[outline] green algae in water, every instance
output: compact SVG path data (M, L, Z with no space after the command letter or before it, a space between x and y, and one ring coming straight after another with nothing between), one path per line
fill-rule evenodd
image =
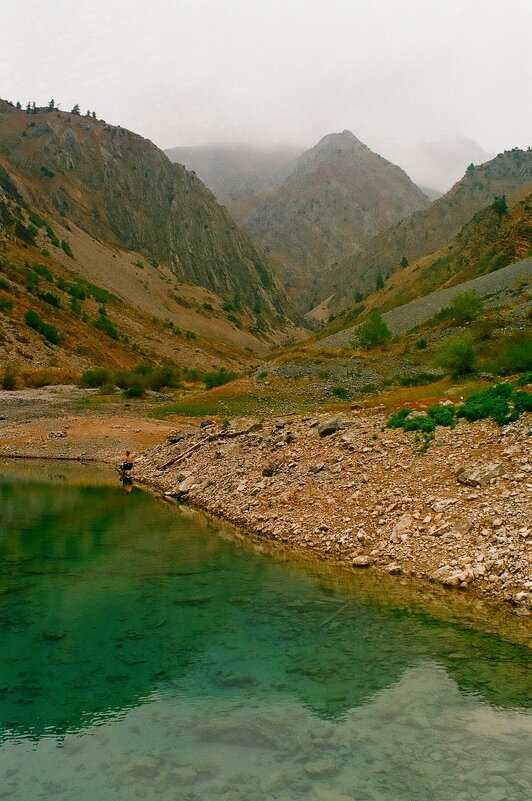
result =
M36 468L12 478L4 464L0 481L0 621L2 636L0 667L0 796L15 801L49 800L119 801L137 798L192 801L314 800L439 801L527 801L532 796L529 751L532 729L526 649L416 613L387 607L335 590L309 572L249 552L220 537L206 525L136 490L124 495L118 483L95 485L45 475L36 481Z

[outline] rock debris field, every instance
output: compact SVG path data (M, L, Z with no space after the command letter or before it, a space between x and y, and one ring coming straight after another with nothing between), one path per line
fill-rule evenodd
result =
M530 414L503 428L489 421L461 423L454 429L439 428L426 454L414 442L412 433L384 428L384 416L363 412L340 418L289 417L266 423L248 420L203 432L186 428L172 432L165 442L148 450L136 461L136 478L177 501L189 503L249 531L255 537L358 570L368 569L429 580L450 588L473 589L477 593L510 603L516 615L527 616L532 608L531 520L532 468L529 457L532 432Z

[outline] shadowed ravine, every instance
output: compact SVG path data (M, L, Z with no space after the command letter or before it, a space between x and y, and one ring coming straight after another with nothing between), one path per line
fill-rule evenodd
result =
M530 798L530 774L526 775L527 738L532 730L526 648L442 622L418 611L384 605L339 590L327 578L246 550L192 516L186 516L136 489L127 496L118 483L93 485L94 475L80 466L24 469L3 462L0 468L0 615L2 638L0 665L0 797L18 801L38 799L226 799L248 801L259 799L383 799L475 799L483 797L521 801Z

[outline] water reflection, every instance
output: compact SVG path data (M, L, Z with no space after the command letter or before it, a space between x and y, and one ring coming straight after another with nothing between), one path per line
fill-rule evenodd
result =
M239 548L192 519L134 489L126 498L119 484L98 487L66 482L11 480L5 475L0 482L1 536L0 613L2 652L0 663L0 727L6 760L17 765L12 799L71 797L93 799L146 797L136 791L157 785L163 799L258 798L315 798L324 801L355 799L478 798L467 794L434 795L434 788L446 784L451 763L469 771L488 753L497 761L509 798L522 799L527 776L523 738L530 733L527 651L494 638L444 624L422 614L385 607L336 592L330 585L297 568L279 564ZM474 780L475 792L487 781L484 769ZM39 794L32 795L30 775L38 776Z

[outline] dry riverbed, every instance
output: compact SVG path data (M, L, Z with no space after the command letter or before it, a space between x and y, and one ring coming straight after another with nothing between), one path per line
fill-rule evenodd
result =
M50 388L13 393L0 393L0 456L17 456L90 459L116 464L126 446L136 454L135 478L172 499L194 505L249 532L249 537L355 570L418 578L450 589L505 602L510 612L526 619L532 608L532 466L530 459L532 420L529 414L503 429L491 422L461 423L454 429L439 428L426 454L414 445L413 434L383 428L384 416L356 410L341 418L292 416L272 421L234 420L228 429L200 432L196 423L183 421L163 422L144 418L140 406L118 402L103 413L79 412L79 402L86 390Z

